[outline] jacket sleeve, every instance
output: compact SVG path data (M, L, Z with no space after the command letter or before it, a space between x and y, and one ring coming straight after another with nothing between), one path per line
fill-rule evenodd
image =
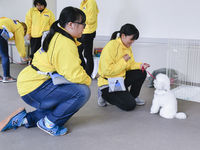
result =
M50 11L50 15L51 13L50 18L50 23L49 21L50 27L55 21L55 14L54 16L53 12Z
M26 57L25 43L24 40L24 30L22 26L20 26L20 28L15 31L14 36L16 46L20 56L21 57L23 58Z
M27 13L25 18L25 22L27 26L27 34L31 34L31 30L32 20L32 9L30 9Z
M100 57L101 69L101 73L106 76L113 76L117 75L121 72L126 69L127 65L127 62L125 61L123 57L118 60L117 61L115 57L117 54L117 48L118 48L117 46L110 43L108 43L104 48Z
M68 47L66 51L66 45L67 44L60 44L56 45L58 46L57 48L61 50L58 50L58 53L54 54L53 59L53 63L56 64L55 67L56 71L60 74L64 76L65 78L74 83L85 84L89 86L91 83L91 79L87 74L81 65L81 61L78 54L78 50L76 46L72 47L67 46Z

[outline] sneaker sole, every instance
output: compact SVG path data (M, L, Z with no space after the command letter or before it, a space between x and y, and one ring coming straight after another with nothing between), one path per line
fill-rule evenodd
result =
M3 128L7 126L6 125L10 122L11 119L21 112L25 110L25 108L20 108L14 112L9 116L7 118L0 122L0 130L2 133Z
M38 128L52 136L57 136L55 135L54 135L42 128L39 124L39 122L37 122L37 126ZM59 135L59 136L63 136L63 135L67 134L67 132L64 134Z
M4 80L1 82L5 83L9 83L16 82L16 80L4 81Z
M137 106L141 106L145 105L145 103L136 103Z

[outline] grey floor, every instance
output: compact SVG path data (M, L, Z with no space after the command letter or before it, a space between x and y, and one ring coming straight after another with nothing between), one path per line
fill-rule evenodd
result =
M23 127L19 128L16 130L11 130L1 133L0 134L0 150L23 150L27 149L32 150L61 150L65 149L70 150L142 150L199 150L200 144L200 104L195 102L190 102L179 100L179 111L185 112L189 117L185 120L181 120L175 119L169 120L161 118L159 115L151 115L149 112L153 95L153 89L146 88L144 84L140 96L148 103L144 106L137 107L134 111L126 112L120 110L114 106L102 107L97 107L97 81L93 80L91 87L92 94L90 99L86 105L67 122L65 126L69 129L69 133L67 135L59 137L53 137L36 128L27 129ZM27 111L30 111L34 109L25 104L20 98L17 92L16 83L12 83L6 84L0 83L1 104L0 107L0 120L4 119L8 114L20 107L26 107ZM12 75L16 76L24 66L18 65L11 65L11 69Z

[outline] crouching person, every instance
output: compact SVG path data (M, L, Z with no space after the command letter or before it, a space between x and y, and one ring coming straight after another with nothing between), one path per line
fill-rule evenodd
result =
M36 108L37 110L27 113L25 109L21 108L11 114L10 116L0 123L0 131L6 131L6 130L19 127L23 125L28 128L33 127L37 127L51 135L56 136L67 134L67 129L64 125L88 100L90 96L90 91L89 87L91 80L81 65L81 61L79 57L77 46L78 43L76 39L81 37L85 24L86 17L82 11L73 7L65 7L62 11L58 20L52 24L50 31L44 41L42 48L35 53L32 64L25 68L18 76L17 85L18 91L22 99L28 104Z
M132 47L133 42L139 38L139 31L134 25L130 24L126 24L121 27L120 31L113 32L111 39L108 43L104 48L100 57L98 72L100 76L98 79L99 92L98 104L100 106L106 106L106 102L107 102L116 106L123 110L128 111L134 109L136 105L144 105L146 102L138 97L143 83L146 77L146 73L145 69L149 67L150 65L146 63L141 63L135 62L133 55L131 45ZM117 36L118 32L120 34L118 38Z

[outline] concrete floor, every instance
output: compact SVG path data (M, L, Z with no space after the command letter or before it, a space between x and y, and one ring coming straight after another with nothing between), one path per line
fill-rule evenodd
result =
M25 149L33 150L61 150L65 149L70 150L127 150L198 150L200 146L200 104L195 102L189 102L180 100L178 101L179 107L179 111L185 112L189 117L185 120L181 120L175 119L169 120L161 118L159 115L153 115L149 113L153 96L154 89L147 88L144 84L141 92L140 97L146 100L146 105L138 107L133 111L127 112L122 111L114 106L110 105L106 107L97 107L97 81L93 80L91 87L92 94L90 99L86 105L67 122L65 126L69 129L69 133L67 135L58 137L53 137L36 128L27 129L23 127L19 128L16 130L11 130L1 133L0 134L0 150L27 150ZM0 107L0 120L2 120L10 113L20 107L25 106L28 112L34 109L25 104L20 98L17 92L16 83L10 83L6 84L0 83L1 104ZM24 66L11 64L11 74L16 77L20 71ZM1 70L0 74L2 74Z

